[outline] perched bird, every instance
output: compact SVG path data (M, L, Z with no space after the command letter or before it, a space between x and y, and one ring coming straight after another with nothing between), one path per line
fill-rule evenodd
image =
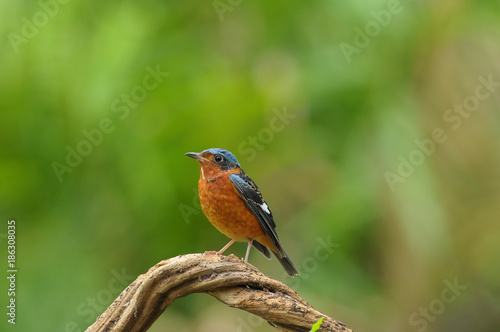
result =
M291 276L300 275L282 247L275 229L276 227L270 208L264 200L259 189L252 179L244 172L235 156L227 150L216 148L211 148L198 153L191 152L186 155L197 160L200 165L200 176L198 187L201 206L204 213L211 223L222 233L232 240L219 251L212 251L207 253L220 255L231 245L236 241L248 242L245 259L247 263L250 250L252 245L269 259L271 258L268 248L272 251L286 271Z

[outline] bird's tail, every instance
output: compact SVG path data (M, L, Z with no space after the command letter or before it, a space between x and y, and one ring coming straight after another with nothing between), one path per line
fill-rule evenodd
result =
M290 259L284 250L279 250L282 252L277 253L273 252L287 273L291 276L297 276L300 274L299 273Z

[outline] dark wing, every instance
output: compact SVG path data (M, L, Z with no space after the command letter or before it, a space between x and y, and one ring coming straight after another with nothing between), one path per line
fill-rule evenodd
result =
M258 221L264 231L269 237L281 256L283 251L282 249L275 229L276 227L272 214L267 204L264 200L260 191L254 181L243 172L236 174L232 174L228 177L247 206Z
M261 192L251 178L242 171L238 174L232 174L228 177L247 206L258 221L264 232L268 235L276 249L275 255L288 274L291 276L299 275L299 273L286 253L281 246L279 239L275 230L276 226L271 212L263 198ZM266 247L254 240L252 244L267 257L270 258L270 254Z

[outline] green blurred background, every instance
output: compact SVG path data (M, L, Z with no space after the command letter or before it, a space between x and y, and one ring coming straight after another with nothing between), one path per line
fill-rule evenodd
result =
M218 1L214 2L130 1L70 1L1 1L0 96L1 117L0 192L2 267L6 261L7 219L17 220L17 325L7 324L4 312L1 325L17 331L83 331L133 279L161 260L182 254L220 249L228 240L214 229L200 211L196 191L200 167L183 153L214 147L227 148L236 155L246 172L258 183L274 213L283 245L303 275L290 280L275 259L269 261L253 249L249 261L264 273L288 283L313 306L358 331L499 331L500 321L500 116L500 3L496 1ZM246 313L228 308L207 295L193 295L173 303L152 327L151 331L273 331L265 322ZM6 277L1 280L2 307L8 304ZM243 257L246 244L237 244L229 251ZM437 129L439 142L429 143ZM351 55L343 54L349 43Z

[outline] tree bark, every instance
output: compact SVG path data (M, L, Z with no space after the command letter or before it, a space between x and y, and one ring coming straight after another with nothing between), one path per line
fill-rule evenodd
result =
M162 261L150 268L148 272L139 276L133 283L129 285L86 332L107 331L146 331L170 304L177 299L193 293L207 293L230 307L242 309L263 318L271 325L281 331L310 331L312 327L321 317L325 317L319 331L352 331L342 323L333 319L314 309L293 290L284 284L262 274L258 269L244 262L233 255L225 256L198 254L188 254Z

